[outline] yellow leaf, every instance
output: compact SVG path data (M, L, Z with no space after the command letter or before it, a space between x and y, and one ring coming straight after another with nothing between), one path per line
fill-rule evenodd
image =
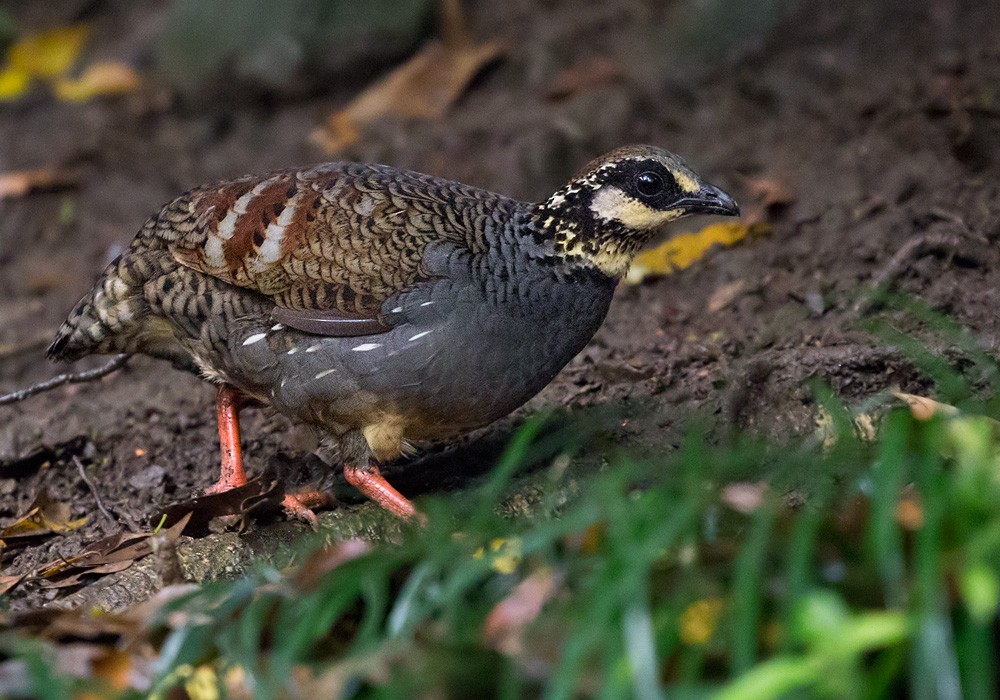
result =
M86 68L78 80L64 77L56 80L53 87L56 95L60 100L75 102L85 101L94 97L120 95L138 90L141 86L141 79L138 73L125 64L114 62L95 62Z
M680 627L680 638L685 644L694 645L702 645L707 643L711 638L724 606L724 601L719 598L710 598L696 601L688 606L682 614L679 621Z
M215 672L210 666L203 665L195 669L192 675L185 683L184 688L191 700L220 700L219 680Z
M699 260L714 246L730 247L748 237L766 234L771 228L764 223L750 224L738 221L712 224L695 233L683 234L675 237L655 248L641 253L634 260L626 277L626 282L633 284L639 283L650 277L664 275L686 268Z
M490 565L492 569L502 574L510 574L516 570L522 559L520 539L516 538L507 539L501 538L496 538L491 541L489 546L490 554ZM484 548L478 548L473 556L477 559L482 559L485 555Z
M80 54L89 32L89 24L78 24L70 26L57 28L25 36L17 41L8 51L8 63L10 67L33 77L44 78L53 78L62 74L70 69Z
M53 533L64 533L81 528L87 521L86 517L75 520L69 520L70 506L66 503L52 501L44 491L37 496L24 515L20 516L15 522L0 530L0 536L8 540L15 538Z
M10 101L15 99L25 92L30 84L31 76L23 71L8 66L0 72L0 101Z

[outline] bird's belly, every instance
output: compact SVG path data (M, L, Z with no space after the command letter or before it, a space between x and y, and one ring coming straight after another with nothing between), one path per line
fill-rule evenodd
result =
M590 339L606 315L612 290L551 290L546 299L486 303L474 293L450 288L407 299L407 321L380 335L350 338L322 337L281 331L284 340L264 338L237 348L235 355L245 365L255 364L247 359L259 345L258 372L247 366L238 373L248 378L266 374L271 401L279 411L339 432L389 420L401 424L404 437L411 440L438 440L484 426L510 413L538 393Z

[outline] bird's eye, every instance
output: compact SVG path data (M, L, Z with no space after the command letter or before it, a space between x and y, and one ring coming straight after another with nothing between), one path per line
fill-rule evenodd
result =
M664 188L664 182L662 177L658 174L654 172L643 172L636 177L636 188L639 194L645 197L653 197L661 193Z

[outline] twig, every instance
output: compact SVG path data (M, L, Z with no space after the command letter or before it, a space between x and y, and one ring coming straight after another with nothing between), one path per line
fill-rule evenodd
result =
M115 356L105 364L93 369L75 373L65 373L39 383L15 391L8 394L0 395L0 405L18 402L36 394L54 389L66 384L84 383L101 378L115 371L125 365L131 355L125 354Z
M912 260L937 250L954 253L960 242L960 237L954 234L936 233L930 233L913 237L902 246L898 250L871 281L868 293L856 302L852 309L855 314L862 315L866 313L878 302L878 292L888 286L905 271L906 267Z
M99 493L95 485L90 477L86 472L84 465L77 455L73 455L71 458L77 468L81 478L93 494L98 508L105 517L112 523L117 523L117 519L107 510Z

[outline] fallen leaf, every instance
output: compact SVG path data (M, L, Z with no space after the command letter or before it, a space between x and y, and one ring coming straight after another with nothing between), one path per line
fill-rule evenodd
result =
M763 503L767 488L766 482L738 482L728 484L721 490L720 499L726 505L743 514L749 514L755 512Z
M103 680L109 688L115 691L123 691L129 689L147 688L151 680L148 674L148 668L142 683L136 683L135 657L120 649L109 647L104 653L93 659L92 664L92 673L94 677Z
M23 72L8 66L0 71L0 101L10 101L15 99L25 92L29 87L31 80L31 76Z
M896 511L896 520L904 529L912 531L918 530L922 527L924 520L924 511L920 495L911 485L903 489L900 499L897 504Z
M682 642L689 645L703 645L709 642L717 625L720 616L724 608L724 601L720 598L709 598L696 601L688 606L683 612L679 620L680 636Z
M42 581L42 587L55 589L68 588L91 582L95 578L127 569L137 561L144 558L154 552L156 540L163 542L174 542L179 538L188 521L189 516L174 523L172 527L159 533L117 534L103 538L87 545L81 553L71 557L58 559L40 567L38 576Z
M547 90L547 97L554 100L564 99L577 93L618 82L624 77L622 71L616 64L606 57L597 56L583 61L562 70L554 77Z
M25 196L33 192L40 191L57 190L75 185L78 179L78 173L58 167L47 167L45 168L0 173L0 200Z
M901 392L897 390L892 390L892 395L907 404L910 409L913 416L918 420L923 421L928 420L936 415L943 416L953 416L958 415L959 411L955 406L945 404L929 398Z
M272 482L265 487L259 477L250 480L247 484L215 494L204 495L168 506L161 515L154 516L150 523L155 527L159 524L170 527L190 516L182 533L193 536L201 536L210 533L210 524L214 519L235 516L242 518L250 514L259 515L281 512L281 502L284 492L280 482Z
M313 131L311 139L328 154L335 154L359 140L364 126L383 117L392 117L398 119L441 117L460 97L474 77L487 65L500 57L504 50L499 42L447 44L440 40L432 40L407 61L358 95L346 108L331 115L323 126Z
M75 25L24 36L8 49L4 66L0 70L0 101L11 101L18 98L29 89L34 79L50 80L68 71L76 61L86 39L89 29L87 25Z
M697 232L679 235L650 250L640 253L633 262L626 277L626 282L636 284L652 277L665 275L687 268L699 260L715 246L730 247L749 237L755 237L767 234L771 229L766 223L749 224L740 221L712 224Z
M716 289L710 296L705 309L710 313L714 313L719 311L726 307L742 295L747 286L745 279L739 279L722 286Z
M522 559L521 548L521 542L519 538L494 538L489 545L489 559L491 568L499 573L506 574L514 573ZM486 554L485 548L478 548L473 556L477 559L482 559Z
M0 597L12 590L27 579L27 573L22 575L0 575ZM3 544L0 544L0 548L2 548Z
M565 539L567 545L572 549L578 550L581 554L588 555L594 555L599 551L606 537L606 523L602 522L596 522L591 524L581 532L568 535Z
M526 627L537 618L543 607L554 595L563 577L553 569L546 567L534 572L515 586L509 595L495 605L485 619L482 630L482 638L485 645L502 653L513 656L521 654L523 650L523 634Z
M137 91L143 85L139 74L130 67L122 63L114 62L95 62L86 68L77 80L63 77L56 80L53 85L53 91L59 99L72 102L81 102L97 97L115 96Z
M346 562L362 556L371 550L371 545L369 541L359 538L350 538L318 549L306 559L295 578L300 590L310 590L316 587L323 576Z
M219 700L220 696L220 685L218 677L213 667L207 664L203 664L195 669L194 671L184 684L184 689L191 700Z
M75 520L70 520L71 509L68 503L53 501L43 489L36 497L26 512L12 523L0 530L0 537L8 547L15 543L20 543L29 538L69 532L81 528L87 521L86 517Z
M24 36L8 49L7 60L9 67L31 77L44 78L53 78L66 72L73 66L83 47L89 32L89 24L78 24L54 29Z
M796 196L793 190L783 180L773 177L744 177L744 184L751 198L760 201L766 208L785 206L795 202Z

